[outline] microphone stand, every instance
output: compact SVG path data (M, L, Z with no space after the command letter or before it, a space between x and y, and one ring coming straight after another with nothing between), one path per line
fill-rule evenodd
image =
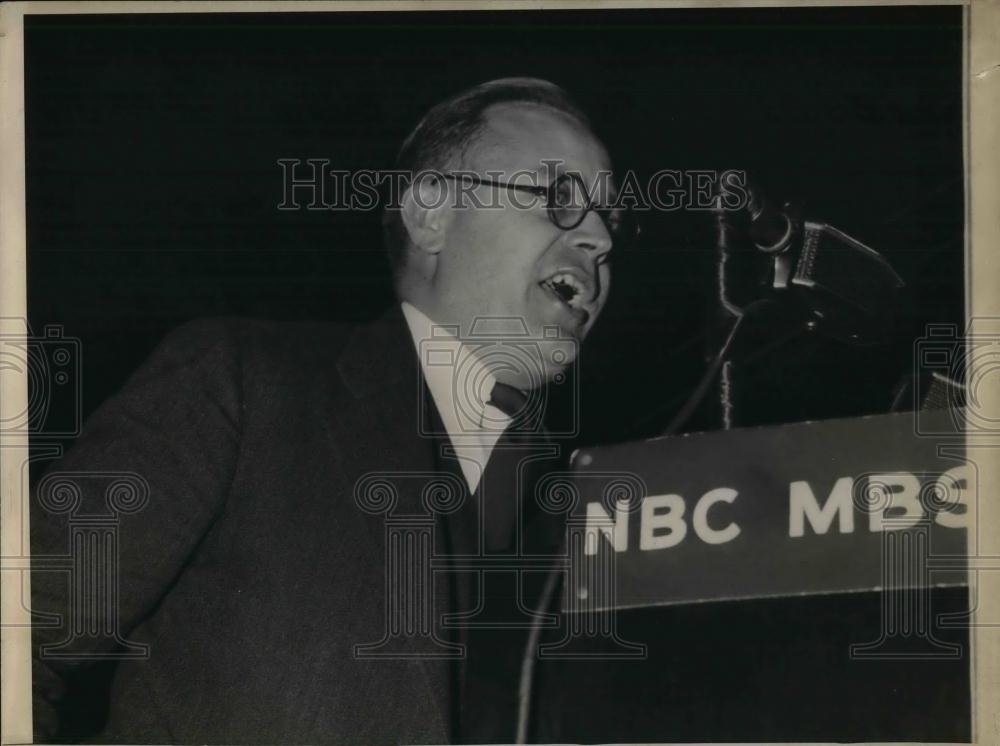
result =
M690 396L663 431L664 435L679 433L698 408L707 401L710 428L728 430L748 423L743 402L747 395L744 370L765 352L806 334L821 332L852 345L877 345L889 329L898 291L903 287L903 281L880 254L838 230L821 223L802 221L789 203L778 209L771 204L755 186L748 185L748 203L736 211L722 209L721 198L714 216L714 288L710 296L712 324L704 374Z

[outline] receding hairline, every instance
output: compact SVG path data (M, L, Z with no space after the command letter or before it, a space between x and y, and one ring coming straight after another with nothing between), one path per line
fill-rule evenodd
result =
M515 112L540 113L554 117L574 130L574 134L588 140L597 146L602 161L610 168L611 162L609 153L607 148L590 126L589 122L565 110L548 103L528 100L524 101L502 101L490 105L481 112L480 123L475 134L462 148L460 153L455 154L457 167L470 168L474 165L469 161L480 153L494 151L502 152L511 146L507 136L498 132L494 126L493 116L500 112ZM539 171L543 167L540 162Z
M600 149L600 162L610 169L612 164L607 148L597 135L587 115L566 91L551 81L528 77L511 77L488 81L461 92L431 108L417 124L404 141L397 155L396 166L401 173L413 175L428 170L471 169L471 160L480 161L484 158L484 143L499 150L512 144L509 138L494 138L493 143L489 143L489 120L498 109L522 107L556 113L553 117L578 131L581 137L591 139ZM401 211L386 204L382 219L383 238L394 277L398 279L405 270L407 253L410 246L410 237L401 217Z

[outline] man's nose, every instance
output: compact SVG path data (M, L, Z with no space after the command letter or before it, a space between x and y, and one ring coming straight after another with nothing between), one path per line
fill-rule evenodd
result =
M612 239L607 227L596 210L589 210L583 221L576 228L569 231L569 242L571 246L585 251L589 254L593 254L599 257L610 251L612 244Z

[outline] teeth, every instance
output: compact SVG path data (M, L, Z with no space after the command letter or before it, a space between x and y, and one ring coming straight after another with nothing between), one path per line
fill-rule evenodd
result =
M547 283L568 305L574 308L578 307L584 293L584 289L580 282L573 275L566 273L558 273L549 278Z

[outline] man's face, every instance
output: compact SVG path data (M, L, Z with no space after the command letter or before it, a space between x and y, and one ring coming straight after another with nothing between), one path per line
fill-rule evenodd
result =
M591 210L577 228L564 231L549 219L544 200L522 191L512 193L501 187L481 185L462 198L452 213L446 232L435 279L435 292L450 322L461 324L463 334L476 333L467 326L475 318L511 318L523 320L530 340L549 340L556 329L564 342L544 341L535 346L541 351L541 378L547 381L572 362L578 347L595 322L607 299L610 276L611 237L600 216ZM607 190L610 165L606 151L592 134L568 116L545 107L523 104L496 105L487 111L484 132L467 153L464 167L485 179L544 187L562 171L578 173L589 190L597 183ZM540 385L539 375L524 377L513 371L495 370L498 379L526 388ZM566 284L577 294L569 301L566 297ZM599 202L611 196L600 192L593 197ZM489 207L477 206L471 195ZM550 162L560 162L557 170Z

